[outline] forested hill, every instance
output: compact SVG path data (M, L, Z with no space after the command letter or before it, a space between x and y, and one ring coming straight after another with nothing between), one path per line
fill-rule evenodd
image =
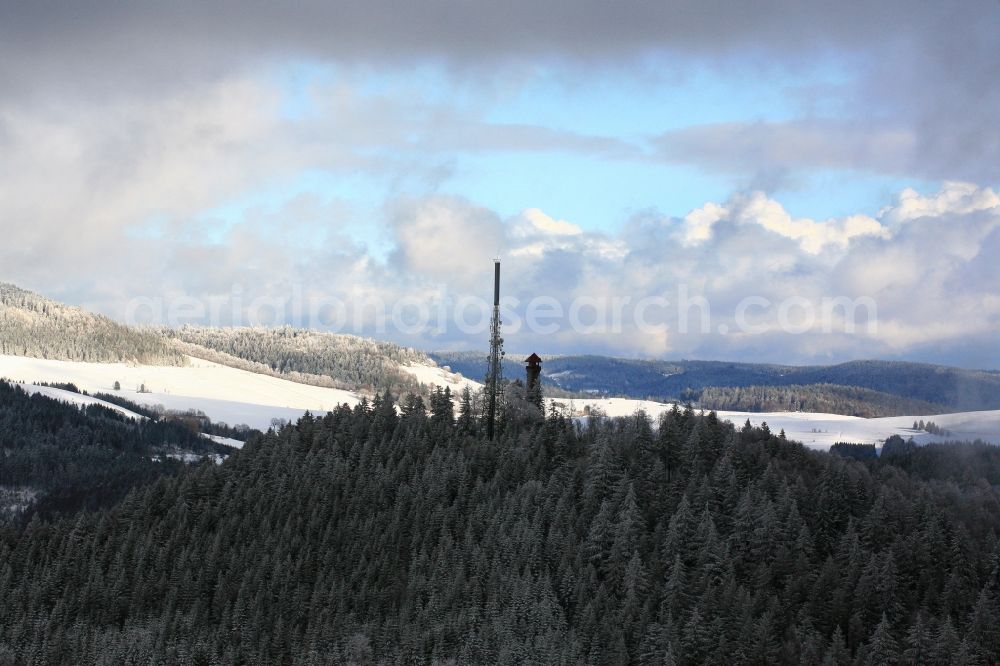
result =
M952 477L924 480L901 466L857 462L807 450L763 429L735 428L712 415L668 412L657 431L642 417L575 425L559 417L506 424L500 442L485 442L466 413L453 420L450 400L436 400L430 414L414 399L398 417L391 403L381 400L267 433L220 466L207 466L133 494L115 509L5 535L0 548L0 664L230 664L741 664L997 664L1000 579L1000 492L969 467Z
M100 362L130 362L149 365L185 365L185 354L256 373L272 375L298 382L371 393L390 387L397 395L420 388L413 376L400 370L398 366L410 363L431 363L426 354L391 343L350 336L285 327L219 328L185 326L177 329L127 326L77 308L64 305L12 285L0 283L0 354L58 360Z
M262 370L306 383L321 383L317 379L328 378L334 387L373 393L388 387L399 393L416 389L419 384L412 376L400 370L398 366L410 363L431 363L426 354L391 343L353 336L284 327L271 328L255 327L218 328L187 326L176 329L162 329L162 335L186 344L182 348L189 353L231 365L237 359L247 362L246 370L257 371Z
M90 405L83 408L39 395L30 395L16 386L0 380L0 524L18 516L12 514L23 512L48 516L107 506L123 498L132 487L149 483L163 475L177 473L184 465L169 456L187 454L210 455L229 453L231 449L203 438L186 423L152 418L134 420L101 405ZM143 410L122 400L131 409Z
M812 385L727 387L710 387L700 391L686 390L680 398L685 402L691 401L703 409L756 412L775 412L794 411L841 414L866 418L917 414L921 415L943 413L947 409L937 404L857 387L828 384Z
M132 362L156 365L183 365L183 355L160 335L153 331L125 326L100 315L96 315L75 307L67 306L9 284L0 283L0 354L73 361L106 362Z
M543 382L571 392L616 395L638 398L681 399L689 390L698 393L707 388L767 386L835 385L869 390L936 405L939 411L968 411L1000 408L1000 372L973 370L917 363L885 361L858 361L828 366L790 366L713 361L663 361L580 355L547 357L540 351L543 357ZM435 352L430 355L439 363L472 378L481 378L485 367L484 354L464 352ZM509 354L503 370L507 376L523 376L522 356Z

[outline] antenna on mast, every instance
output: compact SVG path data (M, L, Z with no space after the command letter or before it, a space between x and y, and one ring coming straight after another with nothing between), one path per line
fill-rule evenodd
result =
M490 440L494 440L497 412L497 403L502 378L503 340L501 336L501 323L499 311L500 293L500 256L494 260L494 299L491 326L490 353L488 363L486 381L487 403L487 434Z

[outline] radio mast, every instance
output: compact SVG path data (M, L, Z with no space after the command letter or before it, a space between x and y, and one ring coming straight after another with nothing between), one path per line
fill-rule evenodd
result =
M497 406L498 396L501 389L503 350L503 339L501 335L501 323L499 310L500 290L500 261L499 256L495 261L494 300L491 324L490 352L486 380L487 414L487 434L490 440L494 440L497 414Z

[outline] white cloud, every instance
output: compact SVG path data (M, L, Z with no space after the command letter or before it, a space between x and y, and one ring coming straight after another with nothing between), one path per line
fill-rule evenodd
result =
M609 259L621 259L627 252L626 244L619 239L610 238L604 234L592 233L585 233L581 227L565 220L556 219L537 208L531 208L514 217L509 223L511 243L510 254L519 257L530 257L538 259L555 252L577 253L594 258Z
M454 197L403 200L388 210L395 250L386 264L349 245L304 247L297 244L272 244L265 258L258 251L267 242L250 226L227 249L171 244L165 248L171 263L145 261L105 269L118 280L117 290L125 293L226 294L231 281L243 284L250 296L283 294L294 284L305 285L315 293L380 299L388 305L405 296L429 299L444 289L452 296L481 294L489 283L490 259L500 245L505 255L504 294L524 299L550 295L568 309L575 297L629 298L666 297L675 306L681 284L691 299L704 298L711 304L712 329L679 332L676 306L662 315L671 330L641 332L627 318L620 332L582 336L564 328L558 335L536 337L526 330L510 334L509 343L554 353L586 350L606 353L786 361L812 361L908 354L930 346L954 348L953 361L996 365L995 351L980 346L963 348L960 342L965 336L980 336L1000 326L1000 301L988 291L989 279L973 271L995 271L994 264L968 252L1000 228L1000 215L981 211L952 213L944 207L918 225L902 225L893 236L859 232L851 218L829 221L831 233L770 226L759 221L782 219L778 204L759 205L751 221L744 220L741 196L712 208L717 215L710 236L693 245L661 240L665 228L672 238L683 238L683 221L640 221L619 235L559 234L528 237L514 233L524 216L504 221L488 210ZM781 332L773 310L762 319L768 330L761 334L740 334L731 320L741 298L757 296L777 304L790 297L804 299L819 311L824 298L872 299L877 303L879 326L873 334L860 322L855 334L838 329L825 334L818 325L800 336ZM476 344L455 331L404 337L389 329L384 335L411 344L440 347ZM824 239L822 254L813 254L813 237ZM719 323L733 327L728 335L717 334ZM882 213L885 218L897 213L896 207ZM700 314L695 307L690 317L696 322ZM870 225L863 221L860 232L870 231ZM124 270L136 279L120 279Z
M684 246L698 245L711 240L713 228L719 221L728 219L743 225L756 225L778 235L798 242L803 250L811 254L820 254L830 245L843 250L855 237L872 236L888 239L892 233L878 221L870 217L859 214L843 218L820 221L804 218L793 218L780 203L761 192L754 192L746 196L737 196L726 206L711 202L691 212L683 219L681 241Z
M925 348L949 349L954 362L988 365L1000 363L995 350L978 343L964 348L959 341L968 336L980 337L1000 326L1000 308L990 286L996 280L981 271L996 271L992 263L980 261L988 239L1000 233L1000 211L969 201L988 202L996 195L988 188L962 188L966 196L953 197L951 185L925 199L935 201L934 216L923 215L921 224L906 224L890 230L888 220L898 218L910 205L911 194L874 218L860 214L822 221L792 218L778 202L759 194L737 195L725 203L710 203L680 219L641 218L617 235L597 234L524 233L525 214L507 221L509 269L505 274L505 292L523 298L540 295L551 296L568 308L575 298L628 298L633 303L647 297L665 297L672 303L661 319L670 325L670 331L641 331L627 321L620 332L603 335L577 335L565 329L558 335L534 339L528 331L517 332L517 344L557 352L585 349L607 353L787 361L816 361L916 354ZM762 298L774 305L762 315L763 334L740 333L733 318L741 300L747 297ZM711 329L681 332L677 300L706 298L711 307ZM779 307L791 299L812 309L817 320L800 335L784 331L779 320ZM842 304L829 311L833 329L824 331L822 316L830 298L858 304L857 317L846 316ZM458 283L464 271L477 271L476 261L440 278ZM868 302L874 303L877 326L867 328ZM696 325L701 311L694 305L689 318ZM719 323L730 327L727 335L718 334ZM552 219L541 212L533 212L537 219ZM844 322L854 321L853 332Z
M447 197L432 197L419 200L405 200L392 207L390 218L396 249L392 260L408 273L425 278L463 283L471 275L477 275L492 258L504 253L508 245L505 228L496 214L484 208L475 206L462 199Z
M684 218L684 233L682 239L683 244L688 246L707 241L711 238L711 233L713 225L728 214L727 208L712 202L708 202L703 206L692 211Z
M560 236L574 236L582 234L582 229L578 226L564 220L555 219L536 208L531 208L524 211L521 215L521 221L514 226L514 235L520 237L530 237L539 235Z
M756 192L745 198L741 198L737 201L735 219L742 224L756 224L770 231L798 242L803 250L811 254L818 254L831 245L844 249L852 239L863 236L890 237L890 232L874 219L863 215L853 215L840 220L834 219L819 221L806 218L793 218L779 203L760 192Z
M923 217L938 217L948 214L966 215L966 214L1000 208L1000 196L990 188L982 188L970 183L946 182L941 191L931 196L925 196L910 188L903 190L896 204L884 210L882 215L895 224Z

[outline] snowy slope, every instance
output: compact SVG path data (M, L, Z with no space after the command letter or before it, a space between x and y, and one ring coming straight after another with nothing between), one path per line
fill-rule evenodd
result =
M20 388L30 395L39 394L57 400L79 406L97 404L122 414L126 417L141 420L145 417L122 407L102 400L61 389L24 383L16 383Z
M755 426L766 420L772 431L785 430L787 437L815 448L827 449L836 442L873 443L881 444L888 437L895 434L922 444L940 441L962 441L979 439L995 444L1000 444L1000 410L993 411L971 412L925 416L919 415L868 419L838 415L795 412L756 414L736 412L719 412L720 417L741 425L748 417ZM951 432L948 436L937 436L911 428L915 420L931 420Z
M245 444L243 441L211 434L202 433L202 436L217 443L234 448L242 448Z
M894 434L922 443L980 439L1000 446L1000 410L932 415L917 415L869 419L833 414L798 412L781 412L759 413L721 411L717 412L721 419L730 421L739 426L748 420L756 427L765 422L774 433L784 429L788 438L802 443L811 448L826 449L838 442L867 443L880 443ZM573 415L579 415L588 407L610 416L628 416L641 409L654 418L671 409L673 405L649 401L611 398L577 400L559 399L555 401ZM912 429L913 422L920 420L931 421L950 431L950 435L943 437Z
M118 363L88 363L50 360L0 355L0 376L16 382L71 382L87 392L113 392L114 382L120 382L122 396L136 403L183 411L190 409L201 410L213 420L235 425L244 423L258 429L268 429L272 418L296 420L306 411L325 412L342 403L354 405L361 399L357 394L342 390L301 384L192 358L187 366L143 366ZM137 388L144 383L149 393L138 393Z
M30 395L39 394L63 402L76 405L100 405L133 419L142 420L146 417L112 403L89 396L82 395L74 392L56 388L23 383L17 383L17 385ZM201 436L220 444L234 448L241 448L245 445L243 441L211 434L202 433ZM200 459L202 454L183 454L194 457L191 459Z
M446 367L423 364L411 363L399 366L400 370L415 377L417 381L423 384L450 388L453 394L457 397L463 388L468 386L472 391L482 387L481 383L471 380L458 373L452 372Z

